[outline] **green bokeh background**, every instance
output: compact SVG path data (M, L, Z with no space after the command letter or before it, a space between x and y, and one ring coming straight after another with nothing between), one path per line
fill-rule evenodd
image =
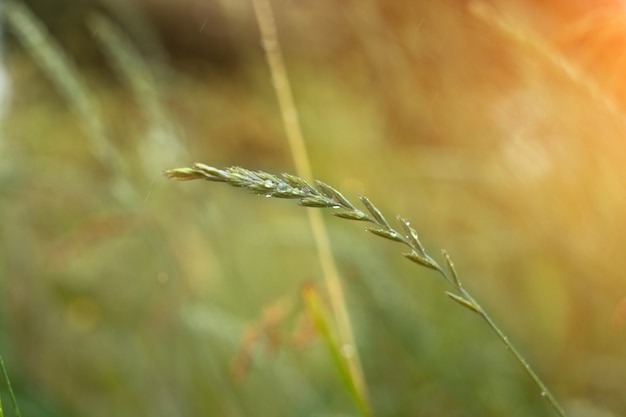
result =
M323 341L309 327L300 294L301 285L312 281L324 293L323 277L305 210L288 201L268 200L209 182L169 182L160 172L199 161L218 167L236 165L278 173L294 171L251 5L244 0L195 2L93 2L88 1L25 2L49 32L46 39L60 44L80 75L108 148L103 150L35 54L8 24L4 62L12 79L12 96L4 115L0 141L0 346L24 416L358 416ZM364 193L392 220L396 212L411 220L431 255L446 247L466 285L518 346L572 416L626 416L626 382L623 253L626 242L626 132L623 88L625 20L607 1L603 9L584 3L536 2L328 1L273 1L282 46L315 175L352 199ZM326 216L375 416L548 416L554 414L529 378L480 319L448 300L444 281L400 257L400 246L366 234L362 225ZM128 40L108 49L132 48L134 59L119 65L98 39L95 16L106 17ZM4 384L0 384L5 416L13 413ZM134 90L124 76L133 70L142 88Z

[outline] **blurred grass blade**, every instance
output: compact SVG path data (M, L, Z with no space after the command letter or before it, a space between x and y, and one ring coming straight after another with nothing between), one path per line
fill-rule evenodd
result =
M17 417L21 417L21 413L19 409L15 395L4 363L2 356L0 356L0 367L10 396L13 406L15 410L15 414ZM0 417L3 417L2 404L0 399Z
M162 94L158 85L167 85L166 81L161 83L147 59L143 58L139 50L123 30L110 20L98 14L93 14L88 21L90 29L114 68L122 80L126 82L139 106L145 120L148 124L147 141L138 144L143 147L141 153L145 162L159 166L163 166L179 159L185 154L178 138L174 122L162 102ZM150 171L155 167L148 166Z
M362 415L368 417L372 415L367 398L362 395L362 391L358 388L358 383L353 376L348 363L350 352L344 352L340 344L336 335L336 331L333 327L331 317L321 299L318 289L313 284L309 283L303 286L302 291L302 297L307 311L310 315L318 332L322 337L328 348L339 372L343 382L347 387L354 401Z
M59 92L66 100L80 121L82 129L90 140L91 149L95 156L102 162L117 167L121 162L118 154L106 136L104 126L99 116L100 113L90 95L80 73L73 62L60 45L55 42L53 37L43 25L23 3L11 0L5 2L4 9L7 25L41 68L50 79Z
M138 196L128 179L128 167L107 134L100 110L89 91L88 87L76 65L71 58L37 18L21 1L5 0L2 5L5 19L8 28L15 34L17 39L52 83L56 89L66 101L72 112L76 115L80 126L88 141L90 152L97 161L110 172L109 191L122 204L131 204L136 202Z

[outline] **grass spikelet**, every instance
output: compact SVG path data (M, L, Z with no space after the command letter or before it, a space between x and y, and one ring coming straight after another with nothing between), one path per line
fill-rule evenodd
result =
M387 239L390 240L398 242L404 242L404 240L401 235L399 235L396 231L379 228L373 227L375 228L368 228L365 230L376 235Z
M438 271L439 267L434 261L427 256L423 256L414 252L412 253L402 253L403 256L413 262L425 267Z
M451 299L462 306L478 314L481 314L481 310L480 310L470 302L467 300L453 293L446 291L445 294Z
M446 263L449 274L451 276L456 287L459 289L461 288L461 283L453 263L450 256L449 255L446 250L442 250L442 256L443 256Z
M387 229L391 229L389 224L378 208L376 208L366 196L360 196L360 199L367 209L370 212L377 222L379 224L387 228Z
M370 217L361 211L360 210L356 210L354 211L348 211L336 212L330 213L333 215L337 217L346 219L350 220L367 221L371 222L372 221L371 217Z
M341 193L332 187L322 181L316 180L316 184L319 189L328 197L332 199L340 205L348 209L356 210L356 208L351 204L349 200L344 197Z
M179 181L183 181L206 178L205 176L195 168L179 168L177 169L172 169L164 171L164 175L169 178L175 180Z
M425 250L422 244L419 239L418 235L415 229L410 226L410 222L398 215L397 217L401 224L406 234L406 237L410 243L409 242L409 246L418 251L421 255L425 255Z

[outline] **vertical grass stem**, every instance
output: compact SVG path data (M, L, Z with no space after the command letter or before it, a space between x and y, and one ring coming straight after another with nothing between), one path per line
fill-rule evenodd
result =
M4 363L2 356L0 356L0 367L2 371L3 376L14 408L16 417L21 417L21 413L19 409L15 395ZM0 417L2 417L3 413L1 403L0 404Z
M289 145L297 173L306 180L312 181L313 176L303 135L300 127L297 109L295 105L279 42L273 13L268 0L252 0L256 18L260 29L262 46L264 50L270 71ZM352 378L357 389L362 403L367 405L363 415L371 415L366 386L350 320L347 308L343 289L334 257L332 253L326 227L320 212L315 210L307 210L328 292L340 342L344 346L348 346L352 354L344 357Z

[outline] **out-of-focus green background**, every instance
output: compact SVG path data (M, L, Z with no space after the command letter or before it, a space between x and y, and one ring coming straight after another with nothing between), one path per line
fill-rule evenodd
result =
M24 416L358 416L321 337L312 329L300 296L301 285L311 281L324 293L322 274L305 210L288 201L268 200L209 182L169 182L160 172L199 161L219 167L233 165L276 172L294 171L251 5L247 0L128 1L24 0L46 32L45 38L29 44L24 21L6 16L4 62L12 82L0 138L0 346ZM626 279L624 272L626 241L626 13L618 1L522 1L273 0L280 38L315 175L355 200L359 192L368 195L391 220L396 212L410 219L434 257L443 246L450 252L466 285L518 346L572 416L626 416ZM448 300L444 281L400 257L400 246L366 234L362 225L326 216L375 416L554 416L538 389L480 319ZM77 74L64 73L43 55L53 45L60 46ZM0 383L5 415L13 415L5 385ZM59 87L58 77L70 78L69 90ZM71 88L77 79L85 89Z

